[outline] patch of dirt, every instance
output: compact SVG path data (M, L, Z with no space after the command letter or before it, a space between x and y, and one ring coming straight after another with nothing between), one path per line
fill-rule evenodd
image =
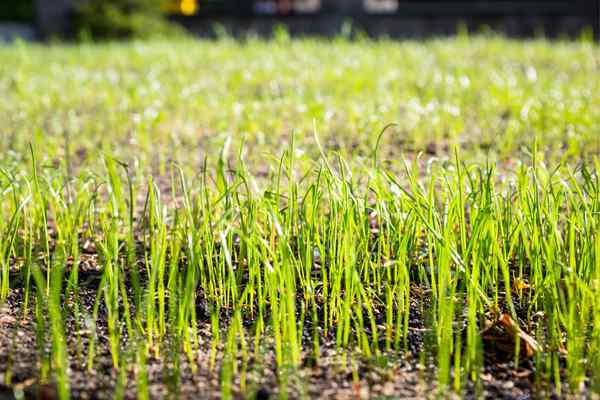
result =
M435 361L422 356L427 333L422 312L425 305L416 294L411 309L411 320L406 353L398 354L391 352L374 360L356 359L354 370L348 357L335 350L334 340L328 335L322 335L320 357L316 362L311 353L303 353L302 367L288 376L287 390L290 398L356 399L381 398L454 398L451 389L440 391L435 387ZM40 379L43 369L40 353L50 349L40 349L37 343L34 314L35 298L29 298L28 312L24 314L24 292L20 289L12 289L7 301L0 310L0 399L11 398L13 391L21 391L26 398L40 398L51 400L57 397L52 381ZM65 324L70 363L69 375L71 396L78 399L112 399L116 392L121 392L126 399L135 399L137 394L136 375L140 372L133 361L129 363L126 371L118 371L113 368L107 331L105 310L101 305L97 327L97 347L92 370L87 367L87 350L91 336L83 317L77 322L69 311ZM221 375L223 347L218 346L214 365L211 369L211 329L207 314L198 322L198 349L192 362L182 353L178 354L170 349L164 349L158 357L151 353L146 362L150 398L157 399L173 396L180 398L222 398ZM464 398L486 398L527 399L533 396L533 366L531 362L522 362L516 370L510 361L497 357L492 350L485 358L485 368L481 375L481 387L465 386ZM232 381L232 394L237 398L243 398L245 394L258 399L279 398L279 390L274 351L268 338L261 343L261 349L254 349L253 340L248 340L250 356L245 367L246 374L237 373ZM95 300L96 287L80 287L80 311L90 314ZM312 349L312 328L307 323L304 350ZM179 377L173 375L173 362L179 362ZM123 349L128 348L127 338L123 338ZM245 321L245 325L251 326L253 321ZM69 301L65 301L65 307L69 308ZM244 365L238 359L238 367Z

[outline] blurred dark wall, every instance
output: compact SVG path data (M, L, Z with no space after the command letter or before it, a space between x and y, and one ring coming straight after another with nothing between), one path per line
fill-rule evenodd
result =
M35 18L37 27L39 32L42 37L63 36L70 30L72 11L74 0L34 0L35 10Z
M197 13L193 16L173 18L193 32L203 35L212 35L216 24L235 35L242 35L249 32L269 35L277 25L285 25L291 34L298 35L308 34L337 35L347 21L351 20L354 29L374 36L385 35L393 37L421 37L453 34L464 27L475 32L487 29L502 32L510 36L525 37L544 35L549 37L578 36L585 29L592 29L597 39L600 33L600 0L545 0L539 1L473 0L469 1L443 0L397 0L393 9L369 12L365 6L366 0L321 0L320 10L311 13L286 12L260 13L255 6L258 2L265 3L265 0L245 1L242 7L239 0L200 0ZM282 0L270 0L274 5ZM371 0L372 3L383 0Z
M384 35L395 37L419 37L452 34L456 32L459 26L475 31L488 28L514 36L524 37L542 34L550 37L579 35L584 28L592 28L596 38L600 38L600 0L543 0L539 1L473 0L469 1L441 0L399 0L392 11L368 11L365 7L365 1L377 2L383 0L320 0L320 8L312 13L298 12L291 8L283 15L276 11L269 14L258 12L257 3L270 0L198 0L197 12L191 16L173 15L173 19L199 35L214 35L216 23L234 35L252 33L269 35L275 26L284 25L293 35L338 35L350 19L355 31L361 31L373 36ZM32 4L39 31L44 36L60 35L69 30L72 5L76 0L0 0L0 4L29 4L30 15ZM300 0L272 0L274 4L289 3ZM180 0L170 0L176 3Z

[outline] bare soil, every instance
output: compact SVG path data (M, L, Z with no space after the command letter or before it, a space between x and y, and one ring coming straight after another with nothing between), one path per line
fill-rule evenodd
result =
M346 399L369 398L458 398L450 389L440 390L435 386L435 362L424 350L428 332L425 327L426 297L416 288L413 300L407 350L399 354L392 352L373 359L358 359L354 375L349 361L336 351L331 335L321 334L321 357L316 361L310 353L304 353L302 367L289 376L287 388L289 398L325 398ZM29 311L24 315L24 294L22 289L12 289L8 300L0 309L0 400L9 399L22 392L25 398L50 400L58 398L52 381L41 383L41 353L50 349L40 349L37 343L33 309L36 299L30 299ZM191 367L190 360L182 353L178 355L170 349L163 349L156 357L152 352L147 361L148 385L151 398L222 398L222 392L220 376L222 349L218 349L215 365L211 368L211 331L208 313L199 312L199 349L194 357L195 371ZM70 387L72 399L110 399L120 391L126 399L135 399L137 393L135 376L138 371L133 360L123 375L112 367L104 310L100 307L99 319L96 330L98 343L92 371L87 368L87 347L91 336L83 321L76 322L70 315L64 323L70 357ZM498 343L484 340L484 367L479 388L467 383L462 397L498 399L525 399L551 395L552 392L534 384L533 362L521 359L518 368L514 367L511 356L499 349ZM236 398L250 397L260 399L279 398L279 389L274 353L267 338L255 352L253 340L248 340L250 357L246 367L246 380L242 383L239 372L234 379L232 390ZM90 278L87 285L80 288L80 306L91 314L97 288L97 280ZM307 321L305 349L313 349L310 340L312 329ZM173 362L179 362L180 377L173 376ZM207 309L206 304L198 304L199 310ZM127 338L123 338L123 349L127 348ZM252 321L244 321L247 326L252 327ZM69 308L69 300L65 299L65 307ZM243 369L242 364L238 359L238 366Z

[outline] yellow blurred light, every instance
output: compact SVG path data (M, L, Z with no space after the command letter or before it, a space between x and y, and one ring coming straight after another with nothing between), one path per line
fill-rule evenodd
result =
M195 14L197 10L197 1L195 0L182 0L180 3L180 10L182 14L186 16L190 16Z

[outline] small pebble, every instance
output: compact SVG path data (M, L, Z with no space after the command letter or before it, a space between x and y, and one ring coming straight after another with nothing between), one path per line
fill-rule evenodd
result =
M269 400L270 398L270 394L269 390L263 387L258 390L256 394L256 400Z

